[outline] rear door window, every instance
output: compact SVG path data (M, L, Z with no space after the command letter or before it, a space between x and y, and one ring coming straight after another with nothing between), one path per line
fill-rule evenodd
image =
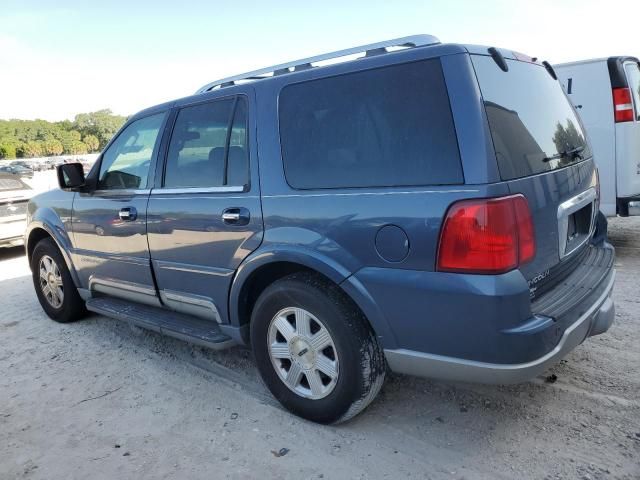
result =
M577 163L591 156L582 128L575 113L563 91L560 83L552 78L543 66L507 59L508 71L502 71L490 56L471 55L481 90L496 153L499 170L504 181L550 171Z
M435 59L313 80L288 86L281 91L279 107L281 146L286 178L291 187L300 189L459 184L463 182L462 169L449 101L439 60Z
M247 139L247 106L244 96L218 100L182 108L177 115L168 150L163 187L172 188L216 187L229 186L244 186L248 184L249 170Z
M625 69L627 80L633 97L633 101L635 110L636 120L640 120L640 68L638 63L625 63Z

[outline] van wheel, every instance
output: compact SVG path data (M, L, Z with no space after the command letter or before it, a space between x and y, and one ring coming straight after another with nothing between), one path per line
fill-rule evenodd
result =
M258 368L265 383L274 396L290 411L308 420L326 424L343 422L358 414L374 399L383 384L386 367L384 355L368 323L360 311L337 286L314 274L296 273L277 281L264 290L255 304L252 315L250 333L252 346Z
M38 299L45 313L53 320L63 323L73 321L81 318L87 314L84 302L78 293L65 262L57 246L51 238L45 238L40 241L34 249L31 261L32 278Z

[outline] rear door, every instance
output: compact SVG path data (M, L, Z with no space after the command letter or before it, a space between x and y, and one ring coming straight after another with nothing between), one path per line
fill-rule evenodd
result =
M553 283L569 270L565 265L583 249L592 234L597 207L596 190L596 171L583 129L559 83L539 64L507 59L508 72L502 71L491 56L471 55L479 83L488 119L501 178L513 193L523 193L527 199L532 213L536 235L537 250L535 260L520 268L529 283L532 296L539 294L543 286Z
M234 272L244 258L260 244L263 230L255 142L250 132L255 131L255 121L250 114L250 91L240 94L185 105L177 109L173 129L166 153L164 171L150 196L148 211L148 241L159 293L163 303L171 309L219 322L226 321L228 292Z
M640 67L638 62L626 60L623 64L624 72L633 106L633 115L627 121L616 122L616 139L617 197L640 197Z

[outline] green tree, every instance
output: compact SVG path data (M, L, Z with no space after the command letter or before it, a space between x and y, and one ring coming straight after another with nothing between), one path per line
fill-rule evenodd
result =
M34 141L27 141L27 142L20 144L16 149L17 156L24 158L29 158L42 156L43 153L42 142Z
M46 156L52 156L61 155L63 152L63 147L62 143L58 140L54 138L49 138L43 142L43 151Z
M103 148L111 138L119 129L126 120L125 117L114 115L109 109L99 110L99 111L76 115L74 122L74 128L78 130L85 135L93 135L97 137L99 141L99 148Z
M95 152L99 150L100 144L99 140L95 135L87 134L89 135L85 135L82 139L83 143L86 144L87 148L89 152Z
M77 115L74 121L49 122L44 120L0 120L0 158L30 157L44 154L49 155L81 153L100 150L123 124L126 118L118 115L113 115L109 109L100 111Z
M0 142L0 158L3 159L12 159L16 158L16 145L12 143L6 142L8 143Z
M71 146L70 151L67 153L74 155L76 155L87 154L88 152L87 146L82 141L78 140L73 140Z

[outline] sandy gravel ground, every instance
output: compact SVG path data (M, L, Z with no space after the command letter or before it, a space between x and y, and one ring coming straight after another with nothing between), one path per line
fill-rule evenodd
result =
M98 316L73 324L61 325L48 320L38 306L22 249L0 250L0 479L118 479L369 478L506 478L640 479L640 240L640 219L617 219L610 226L611 239L617 248L616 322L607 334L590 339L545 375L557 374L557 382L547 383L544 376L519 386L502 387L452 384L398 376L390 378L372 406L356 419L339 427L319 426L293 417L277 405L259 381L249 353L240 349L215 353Z

